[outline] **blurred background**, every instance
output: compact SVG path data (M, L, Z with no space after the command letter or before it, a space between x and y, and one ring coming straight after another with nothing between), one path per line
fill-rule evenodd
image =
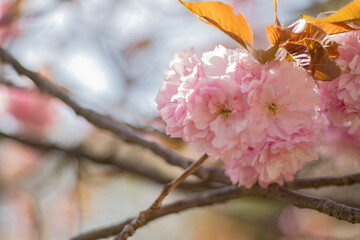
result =
M97 129L80 117L58 100L38 92L30 80L17 75L11 67L0 64L0 240L18 239L25 240L48 240L67 239L81 232L98 227L116 223L136 214L150 204L160 192L161 184L179 174L180 169L164 164L162 160L140 147L127 145L107 132ZM195 160L197 154L179 139L169 139L163 134L164 126L158 116L154 100L170 61L177 52L192 48L199 54L213 49L218 43L232 49L240 46L219 31L201 22L176 0L0 0L0 45L11 52L22 64L68 89L70 95L82 105L124 122L141 131L145 136ZM182 240L305 239L360 239L360 227L339 221L311 210L298 209L270 199L244 198L206 209L197 209L159 219L140 229L132 239ZM327 134L327 147L321 148L322 158L309 164L300 172L299 176L325 176L359 172L360 132L350 136L341 129L333 128ZM264 26L273 23L273 9L271 0L222 0L245 15L253 29L256 48L268 47ZM285 26L297 19L299 14L316 15L321 12L336 10L350 1L338 0L304 0L300 1L278 0L278 18ZM360 190L358 186L337 188L326 188L308 193L360 207ZM174 200L199 189L184 186L169 197L166 202ZM143 169L150 169L147 178L142 177ZM108 158L115 159L119 164L109 163ZM53 148L54 144L65 150ZM214 159L209 164L218 164Z

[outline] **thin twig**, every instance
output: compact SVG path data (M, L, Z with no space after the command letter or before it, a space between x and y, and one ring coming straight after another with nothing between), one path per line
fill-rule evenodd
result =
M181 167L185 169L192 163L192 161L183 157L167 148L152 141L150 141L143 137L137 132L124 124L117 121L108 116L103 115L81 106L69 96L66 90L57 86L36 73L29 70L23 66L10 54L2 48L0 48L0 60L11 65L19 75L23 75L31 79L40 90L49 94L63 101L67 105L75 111L75 113L83 117L96 126L109 131L116 135L128 143L137 144L150 150L165 160L169 164ZM230 181L222 169L212 167L202 166L193 174L205 180L212 180L221 183L229 184Z
M205 153L200 159L193 163L180 175L172 181L164 186L162 191L160 194L148 209L140 212L137 218L131 221L131 223L127 224L118 236L115 237L115 240L125 240L136 232L136 230L142 226L146 223L149 216L160 208L163 201L170 192L174 189L181 183L190 175L197 170L200 165L209 157Z

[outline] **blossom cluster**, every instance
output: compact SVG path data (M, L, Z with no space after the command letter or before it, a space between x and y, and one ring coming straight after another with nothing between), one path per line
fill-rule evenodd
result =
M329 121L336 126L341 127L350 127L350 132L355 132L360 124L360 35L358 31L341 34L336 35L331 38L340 44L338 49L339 53L339 58L336 59L337 64L343 69L339 77L332 81L320 83L321 103L322 113L323 111Z
M318 135L322 125L320 120L319 109L320 98L315 83L306 73L291 62L275 60L267 64L261 64L255 61L247 52L240 50L231 50L219 45L213 51L205 53L200 57L191 51L181 52L170 65L171 70L167 73L156 99L161 116L167 125L166 132L172 137L178 137L191 144L201 153L206 153L213 157L222 159L225 163L225 169L226 173L234 183L250 187L257 182L264 187L273 182L280 182L292 179L294 174L302 167L301 163L313 160L318 158L315 148L318 142Z
M180 52L171 63L156 100L160 114L167 125L166 132L172 137L181 138L195 147L198 151L223 160L225 164L225 172L233 182L241 186L250 187L257 183L264 187L273 182L281 183L293 179L295 173L301 169L303 163L318 159L318 148L321 144L325 131L333 126L350 128L350 133L359 130L360 120L360 36L358 32L348 32L330 38L339 43L339 56L336 60L337 65L341 67L341 74L333 81L317 82L307 73L293 62L282 59L276 59L264 64L259 64L246 50L228 49L220 45L213 50L199 56L192 51Z

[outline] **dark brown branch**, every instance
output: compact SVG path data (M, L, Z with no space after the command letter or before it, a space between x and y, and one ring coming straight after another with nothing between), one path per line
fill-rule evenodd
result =
M307 196L300 193L289 190L276 184L271 184L267 189L259 187L257 185L250 189L238 188L235 186L230 186L191 195L186 198L163 207L150 216L148 220L145 224L157 218L173 213L175 213L196 207L202 207L246 196L256 195L258 196L274 198L294 205L303 208L313 209L338 219L347 221L351 223L360 223L360 209L351 207L328 199ZM73 238L72 240L93 240L107 237L115 235L122 231L125 225L131 222L135 218L131 218L119 224L95 230L85 233Z
M82 107L73 100L64 89L60 88L37 74L25 68L15 59L3 49L0 48L0 57L1 61L9 64L21 75L29 77L37 86L41 90L60 99L77 113L85 118L96 126L110 131L118 136L128 143L137 144L149 149L172 165L186 168L193 162L164 147L143 137L136 131L121 123L116 121L111 118ZM164 215L194 207L209 205L218 202L222 202L237 197L249 195L258 195L276 198L293 204L299 207L308 208L323 212L331 216L354 223L360 223L360 209L354 208L326 199L311 197L286 189L275 184L266 189L262 189L256 186L250 190L242 189L238 190L233 187L226 187L234 190L223 194L216 192L221 189L205 192L210 194L204 199L202 194L193 195L195 199L191 198L189 201L185 198L183 207L168 209L165 207L161 208L150 216L150 220ZM341 186L339 185L358 183L358 175L350 175L346 177L334 177L315 179L308 179L296 180L290 183L285 183L289 188L296 189L314 187L320 187L334 185ZM224 174L222 169L206 167L200 167L195 175L206 180L229 184L229 180ZM237 195L240 190L241 194Z
M220 189L206 191L204 192L193 194L183 199L170 204L166 205L162 207L151 215L148 220L145 224L151 221L161 217L167 215L180 212L189 209L196 207L202 207L224 202L228 200L251 195L255 195L256 190L247 190L243 188L239 189L234 186L228 186ZM102 228L88 232L72 238L72 240L93 240L113 236L121 232L124 227L131 222L135 218L130 218L125 221L119 224L113 225L108 227Z
M61 147L57 145L42 142L16 135L11 135L0 131L0 136L14 140L43 151L50 151L54 150L64 152L69 155L79 158L84 158L96 163L104 165L111 165L116 167L120 170L123 170L154 181L163 184L168 183L171 179L162 175L159 172L138 164L133 164L120 158L119 156L110 156L105 158L92 156L80 148L75 148L69 149ZM360 173L359 173L340 176L332 176L296 179L291 182L285 182L284 187L295 190L297 189L318 188L336 186L348 186L360 183ZM213 188L216 186L208 181L207 182L191 183L182 183L181 187L194 189L195 188Z
M323 213L336 218L340 220L344 220L351 223L360 223L360 209L348 206L334 201L329 199L309 196L296 192L290 190L285 188L278 185L274 185L269 187L269 191L266 195L294 205L300 208L306 208L316 210Z
M193 162L181 156L154 142L149 141L141 136L138 132L125 125L110 118L97 113L91 110L83 108L68 96L66 91L59 88L49 81L35 73L26 69L15 59L3 49L0 48L0 60L13 66L16 71L21 75L24 75L28 77L42 90L60 99L74 110L78 114L86 118L87 120L95 125L113 132L127 142L138 144L153 151L155 153L165 159L169 164L181 167L185 169ZM292 189L309 188L314 188L334 185L338 186L349 185L356 183L360 183L360 174L354 174L341 177L330 177L307 179L301 179L286 183L285 186ZM223 170L221 169L206 167L202 166L196 173L196 175L205 179L211 180L223 183L230 184L229 179L224 174Z
M51 144L38 141L33 139L27 138L20 136L7 134L0 131L0 137L10 139L26 145L41 151L59 151L64 153L70 156L80 159L85 159L92 162L103 165L109 165L119 170L125 171L140 176L140 177L152 180L158 183L164 184L169 182L172 180L170 178L165 176L161 173L146 166L142 164L137 163L133 163L118 156L114 154L107 157L103 157L95 156L89 154L80 147L72 148L64 148L55 144ZM210 182L183 182L179 187L190 190L215 188L217 186Z
M345 175L341 176L317 177L313 178L295 179L294 181L290 182L285 182L284 187L291 189L299 189L312 188L316 188L332 186L346 186L355 184L360 183L360 173L357 173L353 174Z
M165 185L164 186L160 194L150 206L145 210L140 212L138 216L128 224L124 228L116 238L115 236L115 240L126 240L135 233L137 229L144 225L148 220L151 214L157 211L161 206L163 201L169 194L173 190L180 184L190 175L196 171L200 166L208 157L206 154L199 159L195 162L191 164L188 168L186 168L184 172L172 181Z
M126 171L162 184L169 183L171 179L164 176L159 172L138 164L139 163L133 164L119 157L114 155L104 158L90 155L80 148L74 148L70 149L61 147L57 145L42 142L20 136L7 134L0 131L0 136L14 140L43 151L49 151L53 150L60 151L77 158L84 158L96 163L104 165L111 165L116 167L120 170ZM284 187L294 190L299 189L316 188L336 186L348 186L360 183L360 173L359 173L340 176L332 176L296 179L290 182L285 182ZM209 181L204 182L194 183L182 183L181 187L194 189L195 188L215 188L216 185Z
M185 158L170 150L165 147L158 144L156 142L150 141L143 137L137 132L124 124L114 120L107 116L102 115L94 111L81 106L68 95L65 89L60 88L50 81L47 80L34 72L27 69L18 62L15 58L2 48L0 48L0 59L3 63L7 63L11 65L19 75L24 75L31 79L40 90L49 94L61 100L71 108L79 115L83 117L96 126L109 131L116 135L128 143L132 144L136 144L148 149L162 158L169 164L181 167L185 169L193 162ZM221 169L202 166L193 174L205 180L212 180L217 182L229 184L230 180L225 175L223 169Z

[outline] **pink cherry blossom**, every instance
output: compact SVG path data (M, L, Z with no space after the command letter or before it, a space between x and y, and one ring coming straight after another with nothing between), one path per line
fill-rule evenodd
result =
M235 157L242 152L238 152L244 149L246 145L244 144L247 139L247 134L246 129L248 117L247 116L248 108L245 95L241 92L241 88L233 79L226 75L220 77L209 79L202 79L196 86L193 91L189 96L188 101L188 107L189 113L185 130L184 140L193 143L199 151L203 152L215 157Z
M172 70L167 75L156 99L160 113L167 126L166 130L169 135L173 137L181 137L195 146L199 152L206 153L215 157L226 156L233 157L242 153L238 151L246 148L240 142L245 140L245 133L243 133L246 126L246 113L248 109L245 95L242 91L240 85L235 81L240 51L236 50L228 50L221 46L217 46L214 51L203 54L201 61L191 52L185 52L175 58L177 59L170 65Z
M241 89L241 85L237 83L236 79L239 63L239 59L244 53L238 50L230 50L218 45L213 52L204 53L202 57L204 75L195 86L188 98L188 108L189 112L186 126L184 140L191 143L197 148L199 152L206 153L212 156L222 158L239 156L246 147L244 143L247 139L247 133L246 128L248 120L247 114L248 110L246 96Z
M166 130L169 135L179 137L193 146L201 153L206 153L213 157L222 159L225 163L226 173L234 183L250 187L257 182L264 187L273 182L282 183L284 179L288 180L292 179L294 174L301 169L303 163L319 158L314 149L319 141L318 135L322 126L318 112L320 99L316 89L315 82L302 70L289 62L275 60L267 64L261 64L255 61L247 52L239 50L230 50L218 45L214 51L204 53L200 60L191 53L179 55L171 65L171 70L167 75L156 99L160 113L167 126Z
M301 163L317 159L318 157L315 150L320 140L319 136L322 125L318 114L319 97L315 90L316 86L313 80L303 71L287 61L279 61L275 60L265 65L262 65L261 75L258 80L253 81L248 93L249 117L252 122L247 127L251 138L248 144L248 148L239 159L224 159L226 163L226 172L234 183L248 187L252 186L257 180L261 186L265 187L272 182L282 183L284 178L286 180L291 180L294 174L302 168Z
M249 93L249 108L256 126L252 135L255 141L262 142L264 138L283 139L290 141L294 137L301 137L305 136L309 139L314 137L315 131L318 127L318 113L316 109L319 103L319 96L314 90L316 86L313 80L302 70L296 67L292 63L285 61L273 61L263 66L262 74L260 80Z
M158 109L162 118L167 124L166 133L173 137L183 138L184 120L187 114L186 103L186 96L193 83L197 82L200 75L201 67L200 59L192 50L179 53L170 64L170 71L167 72L161 88L155 100L158 105Z
M334 80L329 82L320 82L321 89L320 92L321 94L322 110L325 114L331 123L337 126L351 126L351 131L355 131L360 122L360 37L359 32L350 32L348 33L340 34L332 38L341 44L339 48L339 58L335 60L339 66L343 69L340 76Z
M360 163L359 159L360 151L360 127L353 133L349 133L349 128L341 127L337 127L333 125L329 125L324 133L324 137L325 145L321 147L321 153L323 157L328 159L332 161L336 167L337 171L340 173L348 173L348 169L350 168L353 170L358 168Z
M284 179L285 180L289 181L293 179L294 174L302 168L302 163L318 159L318 155L314 150L314 144L310 142L289 143L285 141L280 141L278 142L274 141L265 143L261 148L255 149L249 149L243 153L240 159L225 160L225 171L233 183L238 183L239 186L244 186L249 188L257 182L263 187L267 187L271 183L276 182L282 184Z
M250 188L256 183L259 178L259 174L253 166L249 165L244 165L247 163L245 163L239 159L225 159L225 173L230 179L233 183L237 183L240 186L245 186L246 188Z

